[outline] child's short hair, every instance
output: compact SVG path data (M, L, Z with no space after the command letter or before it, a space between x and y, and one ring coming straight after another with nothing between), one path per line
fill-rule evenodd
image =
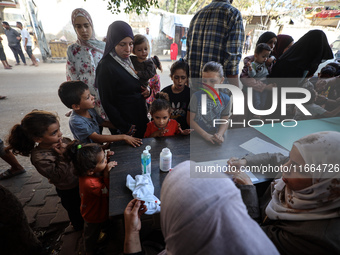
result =
M50 125L58 122L58 116L55 114L50 112L37 110L33 110L33 111L27 114L22 120L20 124L16 124L11 130L8 140L10 150L11 148L14 154L19 154L25 156L29 156L29 155L35 146L34 138L38 138L42 137L48 129Z
M202 72L214 72L218 73L220 77L223 77L224 76L223 71L223 67L220 63L213 61L211 61L207 63L203 66Z
M271 49L269 45L265 43L261 43L257 45L255 49L255 54L259 54L263 51L265 50L267 51L271 51Z
M182 59L181 59L177 61L172 64L170 68L170 77L172 77L176 71L176 70L181 69L185 71L188 79L189 77L189 66L187 62Z
M98 162L97 155L103 150L101 146L100 145L95 143L83 144L78 140L74 140L73 142L68 145L67 145L65 153L64 151L64 156L67 161L73 163L75 171L74 174L79 177L82 176L86 176L88 171L95 168Z
M320 73L320 77L326 76L329 77L334 77L336 73L336 68L332 66L328 65L327 65L321 69Z
M315 89L312 87L307 87L306 89L311 93L311 97L309 101L304 104L310 104L314 103L317 95Z
M149 42L147 38L144 35L138 34L134 36L133 45L136 46L141 44L143 43L147 43L148 50L150 47ZM135 47L133 49L133 53L135 53Z
M169 114L171 111L171 106L169 101L169 97L167 93L163 92L160 92L155 95L155 99L152 103L150 107L150 113L151 115L158 111L165 110L169 110Z
M332 62L330 63L329 63L325 66L331 66L335 68L336 70L336 72L338 72L340 68L340 63L336 62Z
M65 106L71 109L73 104L80 104L82 94L83 94L85 90L89 89L88 85L81 81L68 81L61 84L58 91L58 94L61 100Z

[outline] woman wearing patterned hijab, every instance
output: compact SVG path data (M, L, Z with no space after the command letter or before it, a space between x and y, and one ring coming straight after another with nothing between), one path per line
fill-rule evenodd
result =
M253 213L260 212L255 188L245 173L234 174L234 181L238 183L245 203L254 218L260 217L263 221L262 228L275 245L281 254L340 254L340 168L339 146L340 140L340 133L328 131L310 134L294 142L289 159L278 160L277 165L283 164L282 178L275 181L272 195L268 189L261 202L263 211L261 216ZM265 155L257 155L246 158L247 165L259 165L260 161L251 158L260 157L265 158ZM271 156L272 165L278 156ZM267 164L268 160L261 160L261 164Z
M148 121L147 114L146 102L145 98L149 97L150 91L144 88L138 77L133 70L134 68L130 58L133 46L133 33L131 27L126 22L120 21L115 21L110 25L108 29L106 45L103 57L98 66L96 74L96 85L98 88L102 104L109 119L114 126L119 129L121 133L130 135L135 134L136 137L143 138Z
M264 254L276 255L278 253L272 242L268 238L255 221L251 219L243 202L239 191L228 177L221 173L217 174L214 178L192 178L190 175L190 169L195 167L195 162L186 161L178 165L168 174L163 183L161 193L161 225L162 231L166 245L165 250L158 255L213 255ZM140 252L141 248L138 234L140 227L139 217L145 210L145 206L140 201L132 200L128 205L124 213L126 230L124 252L128 254Z
M95 88L95 73L97 66L103 55L105 46L105 43L96 39L92 21L90 14L85 10L81 8L77 8L72 12L71 21L77 35L77 42L69 46L67 51L67 55L66 76L68 81L75 81L79 80L87 84L92 95L94 95L96 104L95 109L99 116L106 120L108 120L101 105L97 88Z

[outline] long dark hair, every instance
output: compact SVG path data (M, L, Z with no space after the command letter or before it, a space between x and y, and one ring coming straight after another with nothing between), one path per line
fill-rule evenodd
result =
M68 145L67 145L65 153L64 151L64 156L66 160L66 161L71 162L73 163L75 171L74 170L75 175L79 177L82 176L86 176L88 171L95 168L98 162L97 159L98 154L103 150L101 146L98 144L94 143L84 144L77 140L74 140L73 142Z
M19 154L25 156L29 156L35 145L34 139L42 137L48 129L49 126L53 124L58 122L58 116L53 113L45 111L34 110L26 115L22 120L21 124L17 124L12 127L8 140L9 145L8 149L12 150L14 154Z

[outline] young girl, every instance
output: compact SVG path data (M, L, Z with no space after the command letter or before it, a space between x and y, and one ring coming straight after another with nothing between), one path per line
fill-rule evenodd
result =
M147 129L144 135L145 138L149 137L153 137L172 136L177 134L188 135L192 130L188 129L182 130L179 124L176 120L170 118L171 112L171 108L168 95L165 93L161 92L156 95L155 99L151 105L150 109L150 113L153 119L154 120L147 124Z
M201 90L194 93L191 99L187 117L191 127L195 129L204 139L214 144L216 143L220 144L224 142L224 134L228 127L228 124L222 124L214 126L214 119L223 119L227 120L231 114L231 105L229 96L223 91L219 89L214 90L215 84L222 84L224 80L223 73L223 68L221 64L211 61L204 65L202 72L202 86ZM202 98L205 93L206 95L206 114L202 114ZM209 96L213 94L214 100ZM218 92L218 95L214 92Z
M171 115L171 119L175 119L179 123L183 129L189 128L187 121L187 110L189 105L190 99L190 91L188 78L189 76L189 66L183 59L180 60L173 63L170 69L170 76L173 82L173 84L166 87L161 91L168 94L172 110Z
M134 36L134 39L133 43L134 45L133 49L133 53L137 56L131 56L131 60L134 66L134 70L138 77L145 87L149 85L151 93L149 98L146 99L148 106L154 101L156 95L160 90L160 76L157 74L156 69L157 68L162 71L162 67L158 57L156 56L147 60L150 49L148 39L144 36L139 34Z
M12 129L9 138L9 148L16 154L27 156L31 155L31 162L40 174L49 179L49 182L55 185L57 193L61 200L63 207L67 210L71 223L76 230L83 229L83 219L80 213L80 202L78 178L73 173L73 166L66 162L62 154L69 140L63 138L60 129L60 125L57 116L52 113L44 111L32 111L23 118L20 124L15 125Z
M106 155L102 148L99 144L92 143L88 144L82 144L77 139L67 146L64 154L67 159L74 164L75 173L79 178L79 187L81 199L81 213L85 221L84 228L84 237L86 254L93 254L95 250L95 246L102 228L104 227L104 223L108 220L109 174L111 168L117 165L116 161L108 162L107 158L114 153L110 151Z

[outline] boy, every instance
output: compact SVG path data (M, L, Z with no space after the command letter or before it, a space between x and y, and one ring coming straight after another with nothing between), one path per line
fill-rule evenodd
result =
M317 93L314 89L310 88L306 88L310 91L311 95L311 98L308 102L304 104L304 107L312 114L311 116L307 116L303 114L299 108L295 107L296 110L294 118L296 120L303 120L321 118L335 117L336 116L340 113L340 106L338 106L332 111L328 111L322 107L316 104L315 103L317 97Z
M256 46L255 51L254 58L254 62L249 62L247 63L248 69L248 76L251 78L257 78L264 82L269 73L266 64L267 59L268 59L271 52L271 50L270 46L265 43L261 43ZM266 101L267 94L267 90L272 90L270 89L274 86L272 84L268 84L262 92L257 91L253 90L253 105L255 109L261 110L264 108Z
M100 135L99 125L105 127L114 128L110 122L104 120L98 115L94 109L95 104L94 97L90 93L89 88L83 81L69 81L61 84L58 91L58 95L65 106L73 110L70 117L69 125L75 139L77 139L84 143L102 143L120 141L124 141L134 147L142 145L142 140L134 137L123 134L121 135Z

